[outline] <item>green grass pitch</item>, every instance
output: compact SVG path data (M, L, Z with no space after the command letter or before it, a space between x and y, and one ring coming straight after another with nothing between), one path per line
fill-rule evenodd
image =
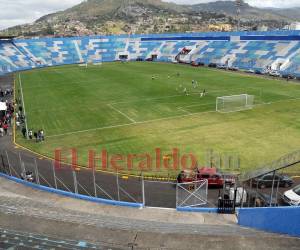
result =
M295 83L289 83L283 80L274 80L261 77L206 68L197 68L182 65L158 63L132 62L129 63L105 63L101 66L79 67L75 65L40 69L21 73L21 83L24 95L28 127L35 131L43 127L46 135L46 141L42 143L23 140L21 133L17 133L17 142L39 153L52 157L56 148L67 150L75 147L78 151L80 165L87 165L88 150L94 150L98 153L105 148L110 154L131 154L148 153L154 156L155 148L161 148L163 154L169 154L173 148L179 148L181 153L192 153L197 156L199 167L207 164L207 152L211 150L222 160L218 163L222 168L223 155L239 155L240 171L248 170L276 159L285 154L300 148L300 98L300 86ZM255 109L225 114L216 112L216 97L248 93L255 96ZM154 168L146 170L149 174L174 174L178 171L163 169L158 170ZM185 95L177 89L180 85L188 89L189 95ZM138 174L141 170L135 165L129 172ZM199 88L192 89L192 80L198 81ZM207 90L207 95L200 99L200 91ZM20 82L16 76L16 87L20 90Z

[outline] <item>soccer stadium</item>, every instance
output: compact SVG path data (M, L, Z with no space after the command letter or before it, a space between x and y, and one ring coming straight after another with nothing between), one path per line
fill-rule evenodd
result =
M166 155L174 146L184 153L193 151L199 158L198 164L205 166L206 149L213 149L219 153L234 153L240 155L240 170L252 169L299 148L297 122L294 118L298 109L299 87L294 83L290 83L285 79L275 79L208 68L188 67L189 63L197 67L199 64L248 71L263 72L269 67L287 77L297 78L300 72L297 52L300 48L297 33L278 33L271 34L178 34L169 36L95 37L52 39L19 40L2 44L2 54L12 54L7 59L14 62L1 67L9 71L22 70L15 79L17 93L22 93L27 116L26 125L28 129L37 130L42 127L47 135L47 142L42 145L22 140L21 132L17 136L17 142L39 153L51 157L56 148L66 148L71 145L79 151L79 164L84 166L87 162L87 151L106 148L110 154L151 153L159 146ZM281 128L288 133L273 134ZM140 171L133 166L132 173Z
M201 238L218 239L229 249L253 249L254 240L258 242L258 249L299 249L300 161L300 129L299 125L300 101L300 31L294 30L263 31L251 31L112 35L20 38L11 36L0 36L0 140L1 214L5 214L0 227L2 238L8 237L3 247L21 244L29 249L36 244L45 244L45 249L151 249L196 249L195 245L174 246L182 236L185 241ZM48 230L29 229L32 222L47 224ZM167 234L168 244L161 238L158 246L149 239ZM198 249L208 249L216 246L206 243ZM122 231L120 238L114 237L114 230ZM188 236L180 235L185 230L195 232ZM78 225L86 227L87 232L79 231ZM97 227L102 236L92 233ZM232 243L226 241L231 237L235 237ZM22 229L18 221L25 221ZM272 241L268 247L263 241ZM124 231L132 232L125 236Z

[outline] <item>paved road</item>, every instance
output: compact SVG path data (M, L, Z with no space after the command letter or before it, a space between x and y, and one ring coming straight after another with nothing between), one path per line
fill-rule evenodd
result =
M67 191L75 192L74 179L74 175L69 166L64 166L60 169L55 170L55 174L57 178L55 183L53 171L53 163L46 159L40 159L30 152L15 148L12 142L12 136L6 136L0 139L0 156L2 155L3 159L0 158L0 165L11 165L11 175L18 177L22 171L22 167L33 172L37 169L39 174L40 184L52 187L56 186L60 189ZM95 178L97 184L96 191L97 197L116 200L143 203L143 196L142 179L130 177L124 180L121 175L117 177L116 175L97 172ZM145 190L144 195L145 205L151 207L159 207L176 208L176 185L172 183L149 181L144 181ZM93 173L89 170L83 169L76 172L76 179L78 183L78 192L81 194L95 196L95 188L93 184ZM219 189L208 189L208 204L204 206L216 207L219 193ZM3 89L12 87L13 80L11 76L0 77L0 85ZM280 188L279 190L282 194L286 189ZM263 192L270 192L267 188ZM119 188L116 187L118 182ZM11 129L9 134L12 134Z
M75 192L73 173L69 166L64 166L60 169L55 170L55 174L57 178L56 183L54 178L52 162L46 159L40 159L30 152L15 148L12 142L12 136L1 138L0 151L2 151L3 160L0 159L4 165L11 165L11 175L18 177L22 171L22 167L30 171L35 172L36 169L35 158L40 178L40 184L47 186L54 187L56 186L60 189L67 191ZM103 173L96 173L95 177L97 185L98 185L96 189L97 197L133 202L143 202L142 180L139 178L130 177L127 179L123 179L121 175L117 177L116 175ZM146 206L153 207L161 207L176 208L176 185L172 183L149 181L145 181L145 194L144 198ZM79 171L76 171L76 177L78 184L78 191L80 194L91 195L95 196L95 189L93 183L93 173L89 170L83 169ZM4 77L0 77L0 86L3 88L11 88L13 81L12 76L6 76ZM215 206L218 195L218 191L212 190L209 195L209 206ZM119 185L119 190L117 187L117 181Z
M0 248L30 249L32 244L43 245L43 249L59 247L57 243L64 247L71 246L71 249L80 249L80 244L85 244L92 248L96 246L99 249L192 249L273 249L299 249L299 239L261 232L237 226L231 215L217 215L193 213L182 214L174 210L160 210L147 208L140 210L127 208L113 207L81 201L33 190L22 185L1 179L0 184ZM0 151L4 154L3 161L0 157L0 167L5 170L2 165L11 165L12 175L19 177L23 167L27 170L35 172L37 166L41 184L53 187L57 184L60 189L74 192L73 172L66 166L55 172L57 179L56 183L53 174L52 162L46 159L39 159L29 152L14 147L11 136L0 138ZM120 188L116 189L117 177L111 174L97 173L95 177L98 185L96 194L100 197L131 201L142 202L142 180L135 178L124 179L120 176L118 180ZM161 206L174 208L176 200L176 189L174 183L165 183L145 181L145 204L150 207ZM78 191L83 194L94 194L93 177L92 172L84 169L76 172L76 177L79 184ZM220 192L216 189L211 189L209 193L209 200L212 206ZM8 78L0 78L0 81L10 82Z

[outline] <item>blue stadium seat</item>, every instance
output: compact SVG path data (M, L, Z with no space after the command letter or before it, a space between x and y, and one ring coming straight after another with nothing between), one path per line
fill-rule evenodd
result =
M210 63L223 64L227 63L235 67L242 69L262 70L279 60L284 63L280 69L282 73L299 76L300 72L300 31L274 31L264 32L250 31L248 32L216 32L194 33L138 35L100 36L49 38L21 39L15 39L12 41L0 41L0 75L7 73L39 67L81 63L89 63L108 62L119 60L121 56L125 55L130 60L135 60L140 59L145 60L154 56L159 61L171 62L175 60L177 55L184 49L191 51L184 58L184 62L190 63L192 62L209 64Z

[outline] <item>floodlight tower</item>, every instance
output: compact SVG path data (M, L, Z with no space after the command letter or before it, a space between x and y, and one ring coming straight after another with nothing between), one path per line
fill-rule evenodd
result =
M241 30L240 29L240 19L241 7L243 3L243 1L241 0L236 0L236 6L237 22L237 31Z

